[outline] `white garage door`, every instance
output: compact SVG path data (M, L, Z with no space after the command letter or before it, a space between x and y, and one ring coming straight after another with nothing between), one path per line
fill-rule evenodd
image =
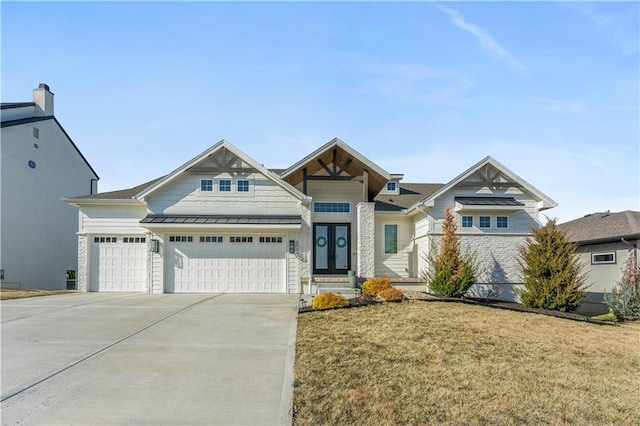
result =
M282 293L286 291L285 252L284 236L230 235L183 236L169 236L167 292L184 293L230 292L239 293Z
M138 236L93 236L90 291L124 291L143 292L147 291L147 253L146 238Z

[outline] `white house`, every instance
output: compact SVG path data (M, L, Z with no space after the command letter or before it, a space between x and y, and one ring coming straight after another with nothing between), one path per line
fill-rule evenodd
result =
M84 196L66 200L80 209L78 285L84 291L134 291L155 293L202 292L238 292L315 293L320 281L344 281L348 271L353 270L360 277L386 276L397 282L420 282L421 270L426 267L423 255L440 236L444 209L449 206L455 210L464 244L474 249L487 269L481 280L502 298L513 299L513 286L518 283L516 248L538 222L538 212L556 206L555 202L491 157L483 159L447 184L402 183L403 174L391 174L339 139L334 139L285 170L268 170L228 142L223 140L165 176L131 189Z
M33 102L1 103L0 174L0 284L4 287L52 289L65 289L68 279L73 286L78 262L77 253L77 229L78 211L60 200L65 197L95 192L98 176L58 121L54 115L54 96L46 84L41 84L33 92Z

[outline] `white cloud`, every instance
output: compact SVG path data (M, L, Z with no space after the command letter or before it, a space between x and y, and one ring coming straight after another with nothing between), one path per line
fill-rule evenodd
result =
M474 35L485 49L491 53L505 59L515 68L522 71L526 70L526 67L519 61L506 49L499 44L488 32L474 24L468 22L455 10L438 5L436 5L439 9L448 15L454 25Z

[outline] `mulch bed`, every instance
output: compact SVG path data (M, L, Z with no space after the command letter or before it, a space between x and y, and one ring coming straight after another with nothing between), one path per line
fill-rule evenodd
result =
M615 322L596 320L580 314L560 311L536 308L530 308L514 302L509 302L494 300L487 300L463 297L461 298L446 298L423 292L403 290L406 300L415 300L428 302L432 302L436 301L440 302L459 303L484 306L492 308L545 315L570 320L584 322L601 325L610 325L617 326ZM365 296L357 298L349 299L349 306L342 308L332 308L337 309L351 308L371 305L385 302L378 299ZM304 313L313 311L310 305L299 309L299 313Z

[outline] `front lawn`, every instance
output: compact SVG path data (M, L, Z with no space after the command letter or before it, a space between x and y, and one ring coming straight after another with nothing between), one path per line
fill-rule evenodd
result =
M588 324L539 315L500 310L480 306L435 302L405 302L303 314L298 319L294 391L295 424L520 424L525 423L640 424L640 322L616 327Z
M41 296L55 295L60 294L70 293L72 291L64 290L50 290L28 289L23 289L1 288L0 291L0 300L4 300L21 298Z

